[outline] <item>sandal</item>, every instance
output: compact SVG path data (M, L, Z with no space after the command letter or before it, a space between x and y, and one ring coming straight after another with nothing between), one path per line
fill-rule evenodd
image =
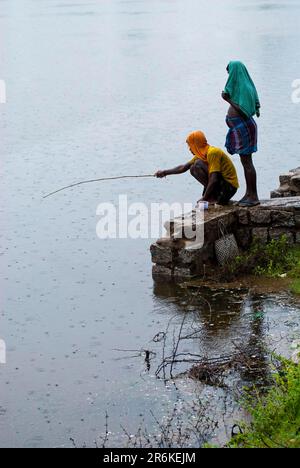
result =
M240 202L239 201L238 206L243 207L254 207L260 205L260 201L258 201L244 200Z

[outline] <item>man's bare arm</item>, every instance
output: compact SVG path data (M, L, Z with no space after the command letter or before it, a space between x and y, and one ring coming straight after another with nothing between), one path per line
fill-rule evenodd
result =
M163 178L169 175L174 175L181 174L186 172L191 168L192 164L193 163L189 162L188 163L181 165L178 166L172 169L164 170L157 171L155 175L158 178Z

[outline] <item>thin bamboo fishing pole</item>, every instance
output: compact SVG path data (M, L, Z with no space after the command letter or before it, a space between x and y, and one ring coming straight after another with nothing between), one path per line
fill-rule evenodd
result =
M44 199L53 195L69 188L71 188L84 184L102 181L115 180L125 179L138 178L147 178L154 177L156 176L152 174L150 175L140 175L120 176L114 177L102 178L87 180L71 184L67 186L63 187L44 196L43 197Z

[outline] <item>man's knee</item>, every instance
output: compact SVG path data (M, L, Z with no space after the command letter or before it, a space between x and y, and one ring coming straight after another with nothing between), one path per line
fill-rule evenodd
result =
M190 172L193 176L199 172L204 173L202 172L207 173L207 167L205 163L203 161L199 160L192 165L190 169Z

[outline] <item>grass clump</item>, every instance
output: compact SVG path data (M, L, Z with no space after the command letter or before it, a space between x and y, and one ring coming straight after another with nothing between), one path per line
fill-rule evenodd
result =
M299 278L297 279L293 279L291 286L291 291L293 294L300 295L300 280Z
M222 269L221 278L231 281L244 276L251 275L262 276L272 278L277 278L282 276L290 278L291 282L291 291L295 294L300 294L300 246L291 246L288 242L287 238L284 234L280 239L271 241L267 244L262 244L259 240L254 240L249 250L236 257L233 261L229 263Z
M283 235L280 239L272 241L266 244L262 244L259 240L255 239L248 251L238 256L231 262L224 267L222 274L230 279L234 279L245 275L252 275L273 277L277 277L294 269L296 263L298 262L299 274L299 280L300 278L300 249L297 250L290 247L286 236Z
M252 418L252 422L248 425L242 425L242 433L232 438L227 445L230 448L300 448L300 366L281 358L281 369L275 373L275 377L274 384L266 395L262 397L252 395L247 397L245 405Z
M293 253L294 264L288 274L288 275L291 279L291 292L295 294L300 295L300 247L298 246L299 247L294 247L292 251Z

